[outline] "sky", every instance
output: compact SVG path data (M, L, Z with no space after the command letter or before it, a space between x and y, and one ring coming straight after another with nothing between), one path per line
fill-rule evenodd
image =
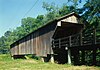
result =
M6 31L11 30L11 31L17 27L21 25L21 20L22 18L31 17L36 17L37 15L41 15L46 14L46 10L42 8L43 2L45 2L50 3L48 4L54 3L59 6L59 7L63 5L63 3L67 3L68 0L0 0L0 37L3 36ZM83 1L83 2L79 4L79 7L82 7L85 2L84 1L84 0ZM29 12L29 10L34 4L34 6ZM35 3L36 1L36 5Z

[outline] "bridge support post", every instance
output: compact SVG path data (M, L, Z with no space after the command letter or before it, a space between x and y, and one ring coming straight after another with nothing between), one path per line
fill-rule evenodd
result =
M71 51L72 50L68 49L68 64L71 64Z
M71 51L68 47L68 64L71 64ZM69 47L71 47L71 36L69 36Z
M44 62L45 62L43 57L41 57L41 61Z
M53 63L54 63L54 55L51 55L51 57L50 62Z

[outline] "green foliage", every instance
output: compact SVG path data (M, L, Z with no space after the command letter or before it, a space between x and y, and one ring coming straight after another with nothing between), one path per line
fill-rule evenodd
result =
M83 18L89 22L87 23L89 23L94 26L98 26L100 22L100 18L99 20L100 16L100 0L87 0L86 5L85 3L84 7L80 10L84 12L81 13Z

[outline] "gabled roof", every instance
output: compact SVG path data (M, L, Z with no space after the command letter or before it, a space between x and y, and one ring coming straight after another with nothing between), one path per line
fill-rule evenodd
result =
M57 20L61 20L65 18L69 17L73 15L77 17L78 18L80 18L80 16L74 12L73 12L71 13L70 13L66 15L59 18L57 18Z
M11 44L12 45L17 42L28 36L33 33L46 26L49 26L47 25L54 23L52 22L56 22L63 19L71 16L74 15L78 18L80 18L80 16L74 12L73 12L71 13L70 13L64 16L58 18L54 18L54 19L48 22L44 25L41 27L30 33L18 40Z

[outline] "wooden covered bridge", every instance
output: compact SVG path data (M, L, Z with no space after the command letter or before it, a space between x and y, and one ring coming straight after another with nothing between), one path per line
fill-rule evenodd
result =
M52 21L47 23L47 24L40 28L36 30L24 37L17 41L12 44L11 45L11 56L15 58L17 57L21 57L30 54L41 57L44 60L42 61L46 61L46 62L51 60L52 62L63 63L67 63L72 64L70 63L77 64L83 64L88 63L87 60L88 57L85 56L89 53L87 52L88 50L90 54L91 53L92 56L91 57L90 56L91 60L90 62L93 64L100 64L100 59L97 59L97 55L100 58L100 40L100 28L90 27L88 29L84 29L85 27L84 23L80 20L82 18L79 15L74 12L57 19L55 19Z

